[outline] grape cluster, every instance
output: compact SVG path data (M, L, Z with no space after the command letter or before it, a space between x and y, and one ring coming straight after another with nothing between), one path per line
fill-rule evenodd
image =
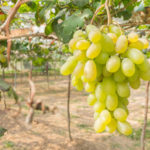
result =
M126 36L123 31L120 27L114 25L104 26L98 28L93 25L88 25L85 30L86 31L79 30L74 33L73 37L68 44L70 51L74 56L70 56L61 68L61 75L68 75L72 74L72 84L76 89L80 91L84 89L89 93L87 100L89 105L93 106L94 112L94 117L95 121L94 126L95 131L99 133L105 131L112 133L116 130L125 135L130 135L132 132L132 128L127 119L129 113L127 107L128 103L128 98L130 95L130 87L134 89L138 89L140 85L140 79L146 80L150 80L150 65L146 57L142 51L143 49L147 49L150 43L144 38L139 38L139 35L135 32L131 32Z

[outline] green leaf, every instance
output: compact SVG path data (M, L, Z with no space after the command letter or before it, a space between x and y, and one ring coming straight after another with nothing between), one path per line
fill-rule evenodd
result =
M4 91L8 91L9 90L11 86L6 82L0 79L0 90Z
M89 0L73 0L73 4L80 8L82 8L86 6L88 3L89 5Z
M52 23L50 23L46 25L45 30L45 34L48 35L52 33L53 31L51 24Z

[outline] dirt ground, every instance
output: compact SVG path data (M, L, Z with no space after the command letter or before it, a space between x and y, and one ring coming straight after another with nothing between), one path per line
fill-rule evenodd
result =
M29 93L29 84L27 78L22 79L18 78L17 81L16 90L20 97L22 107L22 111L20 115L16 118L13 118L18 108L14 103L14 100L9 98L6 95L7 106L10 110L4 110L3 100L0 103L0 126L8 130L5 132L4 136L0 137L0 150L140 150L140 135L141 127L143 122L144 114L145 90L145 83L142 83L140 90L132 91L130 98L130 103L128 107L130 112L128 120L132 125L134 129L134 131L132 135L128 137L121 135L116 132L112 134L105 133L99 134L95 133L93 129L93 125L94 121L93 116L93 111L92 107L88 106L86 99L88 93L82 92L77 92L72 86L71 95L71 104L70 108L71 114L71 129L73 140L71 143L68 138L67 121L66 109L67 101L67 87L68 79L58 75L56 79L52 76L50 77L49 88L45 76L36 78L33 78L36 86L36 93L35 100L43 100L45 104L51 108L55 106L58 108L55 114L50 113L42 114L42 112L38 111L35 112L34 120L31 126L25 126L25 118L28 112L28 108L25 102L28 97ZM150 117L149 119L147 131L146 144L146 150L150 150ZM11 83L12 81L10 78L5 80Z

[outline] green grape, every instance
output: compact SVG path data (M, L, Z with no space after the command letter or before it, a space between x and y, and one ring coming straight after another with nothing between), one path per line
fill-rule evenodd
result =
M118 121L117 124L117 128L119 132L127 136L131 134L132 134L132 127L131 126L127 121L123 122Z
M79 78L77 85L76 83L75 87L78 91L82 91L84 87L83 83Z
M149 47L149 43L147 39L141 38L139 39L143 44L144 45L143 49L147 49Z
M69 43L70 44L68 44L70 49L73 50L77 49L76 45L79 40L78 38L74 38L76 39L71 39Z
M101 79L102 71L103 71L102 68L103 70L102 65L96 64L97 72L97 80L100 80Z
M111 95L113 94L109 94L108 96L107 94L106 101L106 106L108 110L112 111L116 109L118 105L118 98L116 94Z
M139 75L140 76L138 68L136 68L135 71L135 73L130 77L128 79L129 82L132 82L139 79Z
M93 109L94 107L94 111L99 113L103 111L105 108L105 103L101 102L99 102L99 101L95 103Z
M133 43L130 43L129 46L131 48L135 48L139 50L140 50L144 49L144 45L143 42L142 42L139 40Z
M76 48L80 50L87 50L89 48L90 44L90 42L86 40L82 40L84 39L80 40L76 43Z
M90 60L86 62L84 69L84 74L85 78L89 81L94 81L96 79L97 75L97 71L95 62L92 60Z
M75 50L73 53L74 56L76 56L77 60L86 60L86 52L85 51Z
M102 36L101 32L97 29L98 30L93 30L89 32L88 37L91 42L96 43L100 41Z
M89 33L90 32L94 30L97 30L98 28L96 26L92 25L87 25L86 27L86 31L88 35Z
M74 33L73 38L78 38L82 37L85 38L85 34L82 30L78 30Z
M76 66L77 62L77 60L75 56L72 56L68 58L66 62L65 62L61 68L60 72L61 72L62 75L67 75L71 74Z
M138 41L139 36L138 35L137 33L133 32L132 32L128 34L128 38L129 42L132 42L130 43Z
M110 25L109 27L109 31L112 33L114 33L118 38L122 33L122 32L120 28L120 27L114 25Z
M98 56L101 51L101 44L99 43L96 44L92 43L88 49L86 53L87 58L93 59L94 58Z
M84 70L85 63L81 61L79 61L74 70L72 74L75 76L79 78L81 78L82 74L83 76Z
M106 64L106 63L109 58L109 54L108 53L101 51L103 52L99 52L101 53L95 58L96 63L101 64Z
M117 39L117 38L116 34L112 33L108 33L107 35L111 38L114 44L116 43Z
M105 101L106 97L106 95L104 91L103 87L101 83L97 84L95 91L95 95L98 101L103 102Z
M85 91L88 92L94 92L96 87L96 82L94 81L90 82L86 82L85 85Z
M112 40L108 35L102 34L101 43L102 48L103 52L105 52L109 53L109 54L114 52L115 50L115 46Z
M126 78L124 74L122 72L120 68L118 71L114 73L113 78L115 82L123 82Z
M88 82L88 81L84 75L82 75L81 78L82 82Z
M116 91L116 85L114 81L111 77L106 77L108 78L104 78L102 84L103 84L103 88L106 94L114 94Z
M95 94L90 94L87 99L89 105L92 106L96 103L97 100Z
M130 48L129 50L128 48L127 54L128 58L132 60L132 62L136 64L140 64L144 62L144 54L140 51L139 50L134 48Z
M106 127L106 124L103 122L102 121L99 117L95 122L94 125L94 130L98 133L100 133L104 131Z
M116 49L115 47L116 52L120 54L125 52L127 50L128 46L128 41L125 35L121 35L117 40L116 45Z
M143 62L143 63L137 65L140 71L145 72L149 70L150 70L150 64L146 58L145 58Z
M75 77L77 76L72 76L71 81L72 85L75 86L78 84L79 78Z
M114 115L115 119L117 119L119 121L125 121L127 118L127 114L125 110L121 108L117 108L116 110L115 108Z
M121 108L125 110L127 114L128 115L129 115L129 111L128 110L127 105L126 105L122 102L123 101L119 99L118 104L118 108ZM127 103L127 102L126 101L126 103Z
M137 79L133 81L129 81L130 86L134 89L138 89L140 87L141 81L140 83L140 78L137 78Z
M96 120L99 118L100 114L101 113L96 112L95 111L93 116L95 121Z
M104 25L100 26L100 31L104 33L108 33L109 31L108 26L107 25Z
M104 110L100 113L100 118L104 124L105 123L107 125L111 122L112 116L111 118L111 113L107 110L106 109Z
M111 72L107 71L106 66L104 66L102 71L104 72L102 72L104 77L109 77L113 74Z
M113 118L112 118L110 123L106 126L106 131L110 133L113 133L116 129L117 127L117 123L115 119Z
M108 60L106 64L106 67L107 71L112 72L112 73L118 71L118 70L120 67L120 58L118 56L114 55L112 56L111 56Z
M133 62L128 58L124 58L122 61L121 67L122 69L123 74L128 77L130 77L134 74L135 70L135 66Z
M143 80L148 81L150 81L150 70L146 71L148 72L140 72L140 76Z
M119 102L120 100L122 104L126 106L130 103L129 102L127 98L125 98L119 97Z
M121 82L123 83L118 83L117 86L117 92L120 97L129 97L130 95L130 89L127 83L125 82Z
M0 54L0 61L1 63L5 63L7 61L5 56L2 54Z

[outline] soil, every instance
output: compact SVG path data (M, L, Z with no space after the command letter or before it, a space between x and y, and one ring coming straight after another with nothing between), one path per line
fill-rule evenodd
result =
M134 129L133 135L128 137L121 135L117 132L110 134L105 132L100 134L95 133L93 129L93 125L94 121L93 116L93 111L92 107L88 106L86 99L88 94L84 92L79 92L72 87L71 92L71 102L70 106L71 118L71 132L73 141L69 141L68 135L67 124L67 90L68 78L60 76L55 77L50 75L49 88L45 76L40 76L32 78L36 86L36 95L34 99L36 101L41 100L47 105L51 108L58 107L54 115L50 112L44 114L40 111L35 111L33 123L29 127L25 123L25 119L28 113L28 107L26 104L27 99L29 95L29 85L28 81L26 77L22 78L17 78L16 90L20 98L22 109L21 113L16 117L15 116L19 107L14 103L14 100L5 95L5 97L7 104L7 110L4 109L3 100L0 103L0 126L8 130L0 139L0 150L140 150L140 128L142 127L144 115L145 93L145 83L142 83L140 89L136 90L132 90L131 95L129 99L130 103L128 106L130 112L128 120L132 125ZM146 149L150 150L150 122L149 120L147 134L149 135L146 139ZM12 79L5 79L12 84Z

